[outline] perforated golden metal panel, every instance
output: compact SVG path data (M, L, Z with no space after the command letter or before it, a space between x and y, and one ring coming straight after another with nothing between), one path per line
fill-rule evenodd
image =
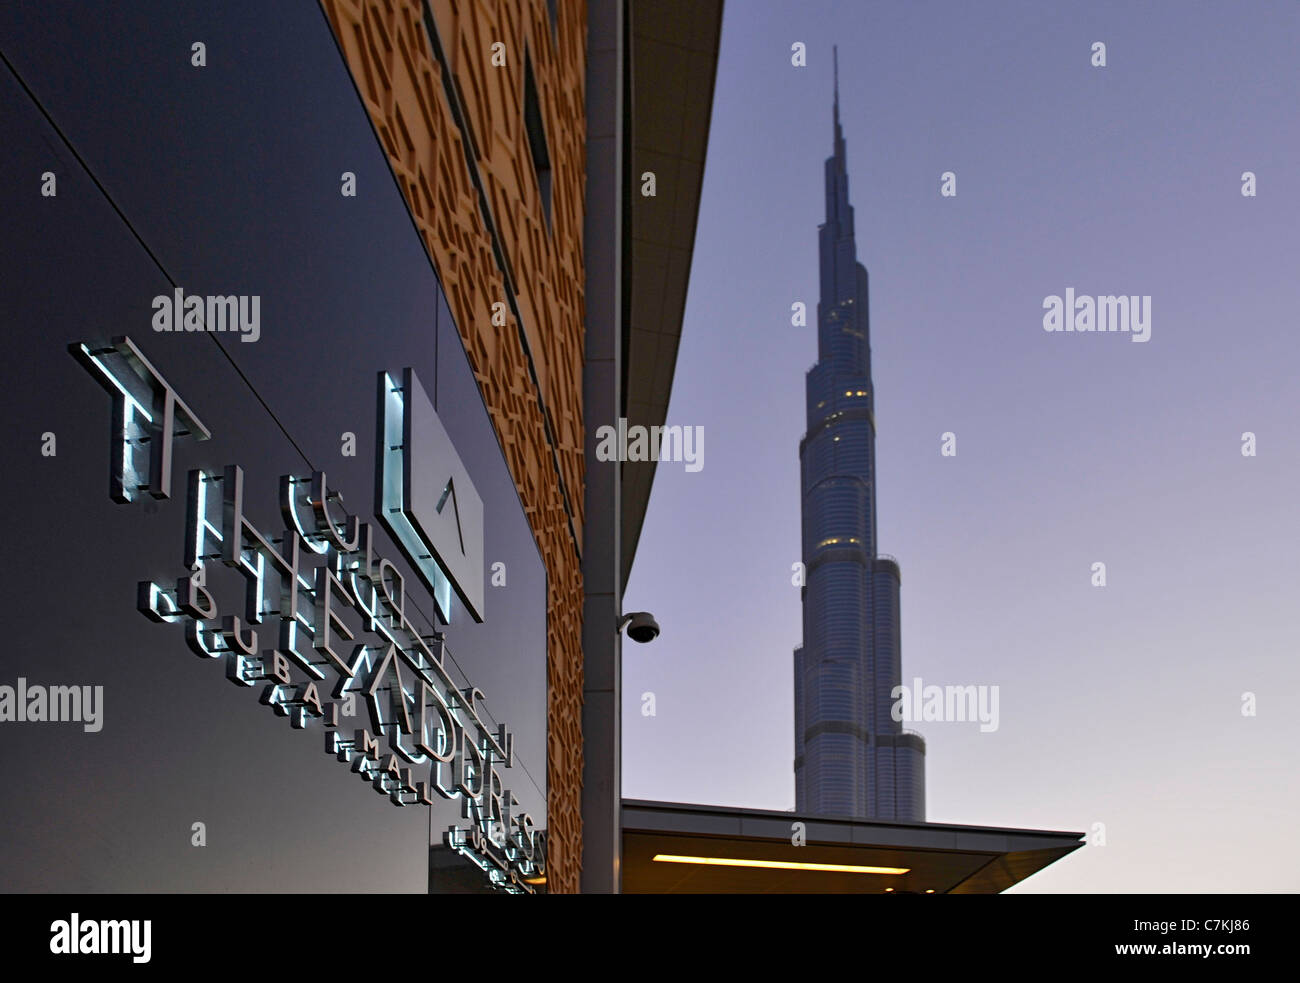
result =
M548 889L557 893L578 891L582 836L581 819L582 586L580 564L584 473L582 403L586 4L560 0L554 34L545 0L429 0L441 53L429 43L421 0L321 0L444 289L538 544L548 575ZM525 55L535 80L551 171L551 222L548 226L524 119ZM449 99L444 86L444 63L452 76L454 97Z

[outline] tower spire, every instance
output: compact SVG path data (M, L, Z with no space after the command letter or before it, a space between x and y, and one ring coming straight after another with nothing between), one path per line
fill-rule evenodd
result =
M843 168L843 142L839 111L838 64L838 45L833 47L833 142L833 155L840 162L839 166Z
M834 98L833 107L834 117L834 121L837 133L839 128L839 108L838 85L838 67L837 46L833 46L833 64Z

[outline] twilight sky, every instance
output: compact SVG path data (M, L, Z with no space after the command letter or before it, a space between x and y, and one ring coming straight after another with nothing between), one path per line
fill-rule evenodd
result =
M1023 883L1016 891L1294 891L1300 888L1300 849L1290 831L1300 803L1300 722L1290 705L1300 688L1294 639L1300 626L1297 395L1300 221L1296 3L782 3L747 0L727 4L694 264L668 423L705 427L705 468L660 465L624 608L655 612L664 632L653 645L624 644L624 796L788 810L793 806L792 648L801 640L799 592L789 580L799 553L798 442L804 430L803 375L816 359L817 226L823 219L822 161L831 153L831 44L839 44L841 104L860 259L870 272L880 548L901 560L904 682L999 686L999 729L952 721L911 724L926 736L929 821L1086 831L1104 822L1106 846L1087 847ZM1154 324L1146 345L1121 334L1048 334L1042 327L1044 297L1078 293L1150 295ZM808 303L809 326L790 326L792 302ZM958 197L939 196L942 172L956 172ZM793 42L807 44L808 67L790 66ZM1106 43L1107 67L1090 66L1092 42ZM1258 197L1243 197L1241 175L1256 172ZM957 456L940 456L943 432L956 433ZM1107 587L1092 587L1092 563L1106 563ZM1256 434L1257 457L1242 456L1243 432ZM1241 715L1245 692L1256 694L1257 717ZM656 716L641 716L644 692L655 693Z

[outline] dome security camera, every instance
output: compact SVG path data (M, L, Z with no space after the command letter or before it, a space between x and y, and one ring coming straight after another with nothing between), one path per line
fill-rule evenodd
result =
M652 614L648 612L636 612L622 616L619 626L620 630L626 625L628 636L634 641L641 643L647 643L653 641L660 633L660 627Z

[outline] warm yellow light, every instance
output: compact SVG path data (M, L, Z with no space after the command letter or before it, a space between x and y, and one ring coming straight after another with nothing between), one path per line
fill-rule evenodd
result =
M547 879L545 875L531 878L525 878L525 883L532 885L541 885L547 883Z
M892 893L895 889L891 887L885 889L886 894L887 893Z
M653 861L658 862L779 869L894 875L901 875L909 872L911 868L884 867L859 865L810 863L766 860L669 855L659 854L653 857Z
M927 894L931 894L935 893L935 889L928 889L924 892Z
M856 537L829 537L824 539L817 544L817 549L829 545L843 543L860 544L861 540Z

